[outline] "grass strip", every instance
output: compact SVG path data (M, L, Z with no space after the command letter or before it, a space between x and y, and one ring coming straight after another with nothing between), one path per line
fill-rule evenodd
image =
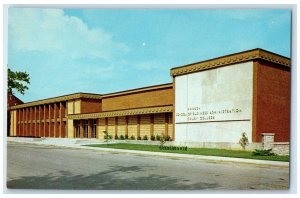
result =
M108 148L119 149L138 150L142 151L161 152L171 153L188 154L198 155L213 156L227 157L240 158L251 159L264 160L279 161L288 162L289 160L289 156L253 156L251 151L229 150L225 149L203 148L188 148L187 151L179 150L163 150L159 149L159 145L152 145L134 144L118 143L116 144L103 144L83 145L86 146L93 147Z

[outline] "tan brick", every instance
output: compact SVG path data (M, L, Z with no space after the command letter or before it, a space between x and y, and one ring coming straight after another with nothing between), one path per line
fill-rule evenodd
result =
M107 130L109 135L112 135L113 139L115 135L115 117L111 117L109 118L108 119L108 126Z
M132 135L137 138L137 116L129 116L128 119L128 137L132 137L130 136Z
M165 134L165 115L163 114L154 114L154 130L153 132L154 136L158 135L162 136L160 135Z
M100 139L104 139L104 135L103 131L105 131L105 118L100 118L98 122L98 127L97 125L98 129L98 138Z
M142 138L145 135L147 135L150 140L150 115L141 115L140 124L140 134Z
M118 129L118 138L119 136L119 139L122 134L125 138L126 123L126 119L125 116L121 116L123 117L118 117L118 127L117 125Z

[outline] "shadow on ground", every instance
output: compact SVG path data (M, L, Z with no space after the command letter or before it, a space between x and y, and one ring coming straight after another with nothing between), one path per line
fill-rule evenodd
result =
M20 178L7 181L7 188L12 189L59 189L94 190L168 190L192 190L213 189L218 188L218 183L206 183L202 182L194 183L188 183L189 181L161 175L153 174L140 176L136 173L146 171L145 167L131 166L127 167L119 166L111 166L108 170L89 175L72 175L72 173L68 171L61 171L56 174L48 174L41 176L25 176Z

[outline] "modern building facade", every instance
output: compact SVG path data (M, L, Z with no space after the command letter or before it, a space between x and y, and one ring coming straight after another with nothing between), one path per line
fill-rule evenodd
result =
M95 138L104 139L103 131L107 131L112 137L126 135L129 137L134 136L134 138L146 136L166 134L173 137L172 111L173 107L173 84L165 84L163 85L153 86L104 95L96 94L79 93L63 96L27 103L11 107L11 123L10 136L35 137L77 138Z
M79 93L26 103L10 107L10 136L36 137L75 138L94 138L103 139L103 131L107 131L113 137L118 136L139 137L165 134L170 136L174 143L194 145L237 143L243 132L247 133L250 143L261 143L265 133L271 135L275 142L289 142L290 134L290 69L291 63L289 58L260 49L255 49L182 66L171 69L172 83L153 86L107 94L97 94Z

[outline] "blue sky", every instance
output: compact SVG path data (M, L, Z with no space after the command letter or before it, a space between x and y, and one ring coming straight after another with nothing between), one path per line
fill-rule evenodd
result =
M107 93L171 82L170 68L250 49L257 48L262 48L286 56L290 58L291 10L253 9L228 10L182 9L152 9L106 9L68 9L10 8L8 14L8 64L11 69L29 72L31 79L29 89L24 95L16 94L19 98L25 102L63 95L77 92L100 93Z

